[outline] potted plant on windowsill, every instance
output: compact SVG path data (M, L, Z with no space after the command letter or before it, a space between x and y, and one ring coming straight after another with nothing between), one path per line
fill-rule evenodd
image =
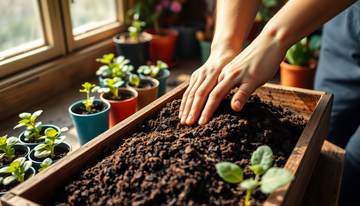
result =
M18 137L7 137L7 135L0 137L0 167L6 166L10 164L12 161L21 157L27 157L30 151L30 148L24 144L18 144Z
M138 73L140 78L151 77L152 77L158 80L159 81L158 96L159 97L160 97L166 93L167 84L167 80L170 75L170 71L166 68L168 68L168 65L166 63L159 60L158 60L156 65L143 65L138 68L137 73Z
M150 103L157 99L158 93L159 81L151 77L141 78L136 74L132 74L131 73L129 81L125 84L127 88L131 88L137 91L138 93L138 97L136 109L137 111L148 105Z
M80 92L84 92L87 94L87 98L85 100L81 100L76 102L71 105L68 110L73 122L74 126L76 130L79 142L81 146L95 137L109 129L109 112L111 105L107 101L103 101L99 99L95 99L95 96L90 97L91 88L95 87L97 85L86 82L81 85L85 88L80 90Z
M130 60L125 58L124 56L120 56L116 57L113 53L108 53L110 54L106 54L101 58L97 58L96 61L99 62L106 64L102 66L96 71L96 75L99 76L99 82L101 87L106 87L103 82L103 79L108 78L119 77L126 82L128 81L129 77L129 76L134 69L134 66L130 65L129 66Z
M110 127L114 126L118 123L130 116L136 112L136 105L138 97L138 92L131 88L118 88L125 83L119 77L115 77L111 79L104 79L104 84L108 87L104 88L96 86L92 89L92 92L96 92L101 93L100 100L109 102L111 106L109 114L109 121Z
M312 35L310 40L306 37L294 45L287 51L286 56L284 60L280 65L280 84L282 85L296 87L311 89L313 88L314 77L317 64L317 60L313 57L319 51L321 44L321 35Z

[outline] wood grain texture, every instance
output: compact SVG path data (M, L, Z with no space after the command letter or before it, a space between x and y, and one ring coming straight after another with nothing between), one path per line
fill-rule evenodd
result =
M311 178L302 202L300 206L337 206L340 188L341 179L343 172L346 151L343 149L327 141L325 141L321 149L321 152L318 160L313 174Z
M122 139L128 137L128 135L136 131L136 126L142 124L147 118L156 114L169 102L174 99L180 99L189 83L188 80L163 96L159 98L123 121L95 138L49 168L23 183L20 187L16 187L9 192L13 195L21 197L38 204L45 205L57 186L68 179L83 167L89 160L93 160L99 157L104 146L117 143ZM305 128L294 150L285 166L286 170L287 169L295 175L295 180L281 188L280 188L270 195L264 206L275 205L299 205L304 193L314 168L327 132L329 118L332 101L332 95L324 92L313 92L309 90L283 89L283 86L267 84L255 92L260 94L262 90L270 90L273 97L282 97L283 101L274 101L274 104L286 105L291 107L298 92L310 95L319 95L317 106L313 111L308 124ZM293 110L301 114L309 114L310 108L298 98L296 102L303 106L294 106ZM1 196L0 200L6 204L8 200ZM286 98L281 96L287 96Z

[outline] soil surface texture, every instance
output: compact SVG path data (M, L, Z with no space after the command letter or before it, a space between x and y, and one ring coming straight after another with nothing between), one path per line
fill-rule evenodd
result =
M92 109L90 112L85 109L87 108L83 105L82 105L78 107L74 107L72 110L74 113L79 114L85 115L88 114L94 114L102 111L107 109L107 105L105 103L99 102L94 102Z
M11 160L13 161L21 157L25 157L27 155L28 151L26 149L18 148L16 149L15 150L15 154L14 152L15 157ZM8 161L8 157L4 156L4 157L0 159L0 166L6 165L12 163ZM2 151L0 154L3 153Z
M175 100L166 104L160 113L149 119L139 126L137 132L122 140L119 145L114 145L104 148L100 159L90 162L70 180L57 188L51 200L53 205L178 205L243 205L246 191L237 184L231 184L226 182L217 174L215 164L224 161L233 162L242 168L245 179L255 176L249 168L251 155L260 145L267 145L272 148L274 155L273 166L283 167L290 155L308 120L281 107L273 105L269 102L263 102L257 95L252 95L248 102L240 112L234 112L230 106L233 90L221 103L210 122L204 126L194 125L190 126L179 124L178 112L181 100ZM261 205L268 198L258 188L252 192L251 205Z
M69 153L69 149L68 148L60 147L56 147L55 145L54 152L54 158L51 159L54 161L60 159L65 156ZM29 154L31 155L31 157L34 161L41 162L43 162L46 158L50 157L50 155L46 157L40 158L38 158L34 156L34 152Z

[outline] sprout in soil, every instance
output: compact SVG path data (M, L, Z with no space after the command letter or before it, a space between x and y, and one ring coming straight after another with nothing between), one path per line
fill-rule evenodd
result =
M23 126L27 126L27 128L24 133L25 139L25 141L29 141L33 136L37 141L39 139L41 130L42 130L42 122L35 122L35 121L38 116L40 116L43 111L42 110L38 110L32 114L26 112L19 114L19 116L22 120L21 119L18 123L14 128L15 129Z
M4 178L2 177L0 177L0 183L3 183L3 185L7 185L14 181L14 180L18 180L20 183L24 182L25 172L29 169L30 169L32 165L32 161L26 161L26 158L22 157L15 160L8 166L4 167L0 169L0 173L11 173L11 175ZM33 175L32 173L28 178L28 179L32 177Z
M151 77L155 77L157 76L159 71L163 69L167 69L168 67L168 65L166 63L159 60L157 61L157 65L143 65L138 68L137 73L141 73L148 76L149 74Z
M136 87L138 87L140 83L140 79L138 75L136 74L131 74L129 78L129 82Z
M6 135L2 137L0 137L0 150L1 150L5 153L0 153L0 159L4 158L2 157L6 157L8 158L8 162L12 162L12 160L15 156L14 154L16 149L12 148L18 141L18 137L12 137L14 136L7 138L7 135Z
M47 158L40 164L41 168L39 168L38 172L40 172L48 168L52 163L52 159L51 158Z
M251 161L251 166L248 167L256 174L255 179L251 178L249 179L243 180L243 174L241 169L238 165L228 162L221 162L216 164L216 168L218 173L221 178L230 183L240 183L241 187L247 190L244 205L248 206L250 196L253 190L259 186L261 191L266 194L270 193L279 187L284 185L293 180L294 176L288 171L282 168L276 167L270 168L273 160L273 154L271 148L267 146L261 146L252 154ZM259 180L260 175L263 175L260 182Z
M35 147L34 150L35 151L34 156L38 158L42 158L50 156L51 159L54 159L55 155L54 150L55 146L56 146L62 143L66 138L66 136L58 136L59 133L69 130L68 129L67 127L63 127L58 131L52 128L47 128L45 131L45 136L40 137L40 139L45 139L45 143L44 144L40 144Z
M119 77L123 79L128 75L126 74L130 72L135 68L131 65L128 65L129 62L130 64L130 60L125 58L124 56L119 56L115 58L113 53L109 53L111 54L106 54L101 58L97 58L96 61L106 64L102 66L96 71L96 75L105 77L108 76L115 77Z
M109 79L107 78L103 80L104 84L105 85L108 87L104 88L103 88L99 86L95 86L92 90L92 92L105 93L111 92L115 97L115 99L121 99L121 97L118 92L118 88L124 83L121 78L117 77L112 78L114 79Z
M81 92L85 92L87 95L86 101L85 99L83 102L84 106L85 106L87 111L90 112L91 112L95 98L94 96L90 97L90 93L91 89L92 88L96 86L95 84L92 84L88 82L85 82L85 83L81 85L85 88L83 89L78 90Z

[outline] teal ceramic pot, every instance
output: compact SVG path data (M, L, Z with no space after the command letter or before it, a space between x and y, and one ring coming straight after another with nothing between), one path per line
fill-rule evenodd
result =
M159 71L160 77L155 77L159 82L158 93L158 97L160 97L166 93L167 86L167 82L168 78L170 75L170 71L167 69L163 69ZM144 74L139 74L140 79L141 78L145 78L146 76L142 75Z
M74 127L75 127L77 134L78 139L80 146L84 145L86 143L102 133L109 129L109 119L110 103L105 101L101 101L100 99L95 99L94 103L96 102L100 103L101 102L107 105L106 109L98 113L85 115L81 114L74 113L74 108L80 107L84 103L81 103L85 100L81 100L77 102L76 102L69 107L68 111L72 119Z
M56 151L67 152L72 151L72 147L69 143L65 142L62 142L62 143L56 146L55 147L55 153ZM29 154L28 158L33 162L32 165L33 168L37 171L41 168L40 164L42 164L42 161L36 161L34 160L35 156L34 155L35 151L36 150L32 149ZM56 160L53 160L52 164L53 164L59 160L67 156L68 155L66 155L61 158ZM49 155L48 157L50 157ZM45 157L44 159L46 159Z
M199 41L200 45L201 55L201 59L203 65L207 60L210 55L211 46L211 42L209 41Z
M31 174L35 175L36 173L36 171L34 167L30 167L30 169L28 169L25 173L25 177L27 181L27 176L28 178ZM0 196L1 196L7 193L9 191L4 191L6 192L0 192ZM1 177L5 175L7 174L0 174L0 178Z
M30 148L30 150L32 149L39 144L43 143L44 142L34 143L30 143L25 141L25 137L24 134L26 131L26 130L22 132L19 136L19 143L24 144ZM61 130L60 129L58 126L54 125L46 124L48 125L42 125L42 128L41 133L45 133L43 132L48 128L53 128L57 131ZM57 135L58 136L62 135L61 134L61 133Z
M29 160L28 157L28 156L31 150L27 145L19 143L15 144L12 148L16 149L15 150L15 154L18 149L23 150L27 152L25 156L23 157L27 159L25 160ZM1 165L0 168L3 167L8 166L11 164L7 164L5 165ZM16 159L11 160L13 161Z

